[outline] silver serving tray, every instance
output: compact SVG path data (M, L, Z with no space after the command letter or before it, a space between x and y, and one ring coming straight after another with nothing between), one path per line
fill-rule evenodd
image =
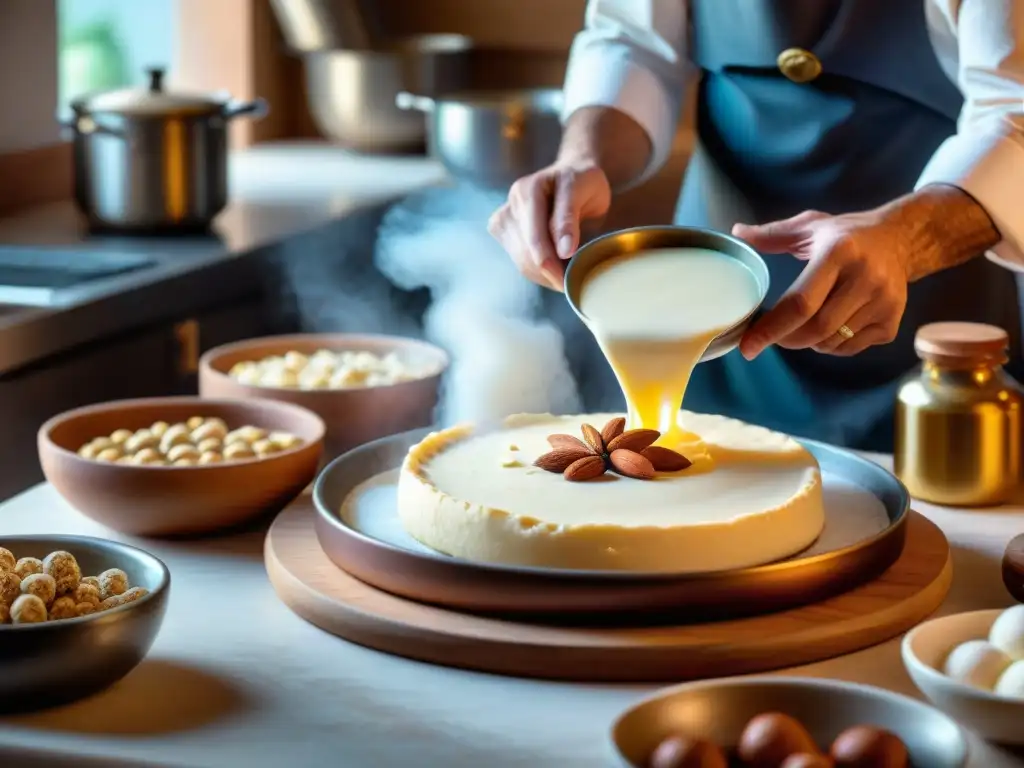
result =
M875 578L897 560L904 547L911 498L902 484L887 470L846 450L809 440L799 441L817 459L826 482L826 510L829 514L829 477L855 488L873 503L882 505L888 523L861 539L826 552L816 552L813 546L804 552L776 563L730 571L686 574L572 570L479 563L369 534L339 517L343 501L361 482L399 467L409 449L433 430L420 429L387 437L353 449L328 464L314 483L313 496L316 508L316 531L321 547L333 563L355 577L379 589L417 601L442 605L465 611L548 615L670 612L677 623L681 612L689 619L698 620L767 613L822 600ZM380 513L397 516L397 510L384 510Z

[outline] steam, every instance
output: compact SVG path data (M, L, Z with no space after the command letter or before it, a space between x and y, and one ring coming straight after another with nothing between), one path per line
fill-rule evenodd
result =
M433 300L424 319L425 338L447 350L453 360L442 392L438 419L443 426L466 421L487 425L514 413L572 413L581 410L577 386L566 361L562 336L554 325L538 316L541 289L521 277L507 255L485 230L489 215L503 202L503 196L463 186L435 190L392 207L382 222L375 257L376 267L397 286L406 290L428 288Z

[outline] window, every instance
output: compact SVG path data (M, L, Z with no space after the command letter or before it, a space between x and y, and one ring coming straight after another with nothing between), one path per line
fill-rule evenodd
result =
M145 69L149 67L164 67L171 71L175 65L177 15L176 0L58 0L58 105L63 108L71 99L88 92L140 85L147 82Z

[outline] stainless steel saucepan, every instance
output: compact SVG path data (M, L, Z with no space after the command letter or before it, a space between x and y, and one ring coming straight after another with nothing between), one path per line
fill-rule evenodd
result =
M517 179L542 168L555 160L562 134L560 119L562 92L558 89L466 92L431 98L403 92L397 95L396 102L400 108L425 112L428 116L427 135L430 152L457 178L464 179L487 188L506 189Z
M60 121L73 133L75 202L93 228L133 231L204 230L228 203L228 123L241 116L261 117L268 111L264 100L237 101L224 94L184 94L164 90L164 69L150 69L148 88L108 92L83 97L71 102L71 117Z

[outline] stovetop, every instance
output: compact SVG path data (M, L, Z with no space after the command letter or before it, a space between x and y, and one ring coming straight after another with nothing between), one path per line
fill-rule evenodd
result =
M0 301L12 304L36 305L49 303L57 292L73 288L94 281L135 272L155 266L155 260L139 255L83 251L79 249L38 249L20 246L0 246Z

